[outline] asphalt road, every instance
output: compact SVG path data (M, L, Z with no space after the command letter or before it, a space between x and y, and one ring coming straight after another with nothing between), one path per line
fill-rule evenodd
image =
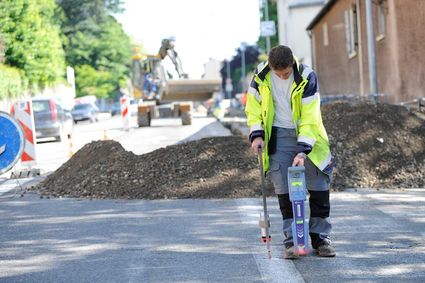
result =
M272 261L267 258L266 248L259 240L258 218L261 207L260 199L127 201L62 199L41 199L35 194L26 194L22 197L15 181L0 178L0 282L425 282L425 189L389 191L364 190L333 193L331 197L331 215L334 228L333 238L337 253L337 258L319 258L313 254L295 261L282 260L281 218L276 198L268 199L271 217L272 247ZM181 127L178 120L168 119L160 120L150 128L132 128L129 132L119 129L119 119L106 120L98 123L77 125L76 130L81 136L76 143L77 148L85 142L103 138L104 127L109 126L108 135L122 143L125 148L139 154L174 143L214 135L225 135L229 133L213 120L198 118L191 127ZM66 143L40 143L40 165L47 171L58 166L68 158ZM38 179L25 179L20 182L34 182Z
M276 198L268 199L271 217L272 249L272 260L267 259L266 248L259 240L258 218L261 207L260 199L123 201L102 200L54 199L41 199L35 194L27 194L23 197L0 201L0 282L425 282L425 198L423 190L387 191L365 190L333 193L331 198L334 233L333 238L337 253L336 258L319 258L313 254L295 261L282 260L281 220Z

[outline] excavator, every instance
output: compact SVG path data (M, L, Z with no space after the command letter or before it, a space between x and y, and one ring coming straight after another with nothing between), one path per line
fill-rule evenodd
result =
M175 42L174 38L163 39L158 54L154 55L143 54L138 50L133 50L132 65L132 80L133 94L134 98L139 100L137 120L139 127L147 127L151 125L151 120L160 117L160 113L159 108L163 109L168 107L174 117L181 117L182 125L192 125L192 114L193 102L198 101L205 101L211 98L214 92L220 91L221 80L193 79L189 79L188 74L183 71L182 64L179 56L175 49ZM167 70L164 63L165 59L171 61L175 70Z

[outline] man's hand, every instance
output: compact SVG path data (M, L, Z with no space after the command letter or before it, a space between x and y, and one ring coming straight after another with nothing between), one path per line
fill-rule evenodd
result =
M306 157L306 154L304 153L298 153L295 157L293 161L292 166L304 166L304 162Z
M254 139L251 145L251 148L256 155L260 154L259 153L259 148L264 149L264 142L262 137L258 137Z

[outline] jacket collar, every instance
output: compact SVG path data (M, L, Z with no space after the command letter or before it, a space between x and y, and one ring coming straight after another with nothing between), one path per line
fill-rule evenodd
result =
M266 61L262 69L261 70L257 70L259 71L258 76L262 82L263 81L264 81L266 76L270 71L271 69L269 65L268 61Z
M299 63L297 58L295 56L294 59L293 69L294 75L294 82L298 85L301 83L303 79L301 73L302 73L303 65ZM267 74L271 71L268 61L266 61L263 67L259 70L258 71L258 76L260 79L260 80L264 82L265 79Z

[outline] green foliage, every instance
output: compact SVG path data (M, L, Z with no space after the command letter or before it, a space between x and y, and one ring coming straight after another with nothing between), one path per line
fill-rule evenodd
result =
M270 38L271 45L270 48L271 48L278 45L279 44L278 31L278 23L277 18L278 20L277 11L277 5L276 1L268 0L269 19L270 21L274 21L276 26L276 35L271 37ZM257 45L262 49L263 53L267 53L266 42L266 38L260 36L257 42ZM262 5L260 9L260 15L261 21L265 21L265 5ZM263 1L265 0L260 0Z
M10 98L14 98L19 96L24 90L25 86L25 82L23 79L19 70L15 68L7 66L3 64L0 64L0 99Z
M94 70L94 68L89 65L82 65L76 67L75 72L79 75L76 78L76 83L79 87L79 92L80 96L89 95L93 95L100 98L100 97L105 98L109 96L114 90L115 86L111 83L113 74L111 72Z
M75 68L76 72L76 76L77 96L83 96L89 93L101 97L105 96L104 91L111 90L107 95L112 96L114 90L124 85L129 76L129 70L131 59L131 50L130 39L124 32L120 24L109 13L121 11L121 7L122 1L116 0L102 1L104 0L95 0L91 1L83 0L64 0L59 3L63 9L65 19L62 25L62 29L66 38L64 42L67 63ZM91 74L93 70L100 73L92 84L84 78L78 78L81 76L85 76L87 72ZM98 93L92 90L97 86L101 89ZM87 66L91 66L90 71Z
M55 15L57 7L54 0L2 0L0 3L0 32L4 40L5 63L16 68L23 70L23 78L28 81L30 89L43 88L58 81L62 78L65 71L64 56L60 34L59 26L55 23Z

